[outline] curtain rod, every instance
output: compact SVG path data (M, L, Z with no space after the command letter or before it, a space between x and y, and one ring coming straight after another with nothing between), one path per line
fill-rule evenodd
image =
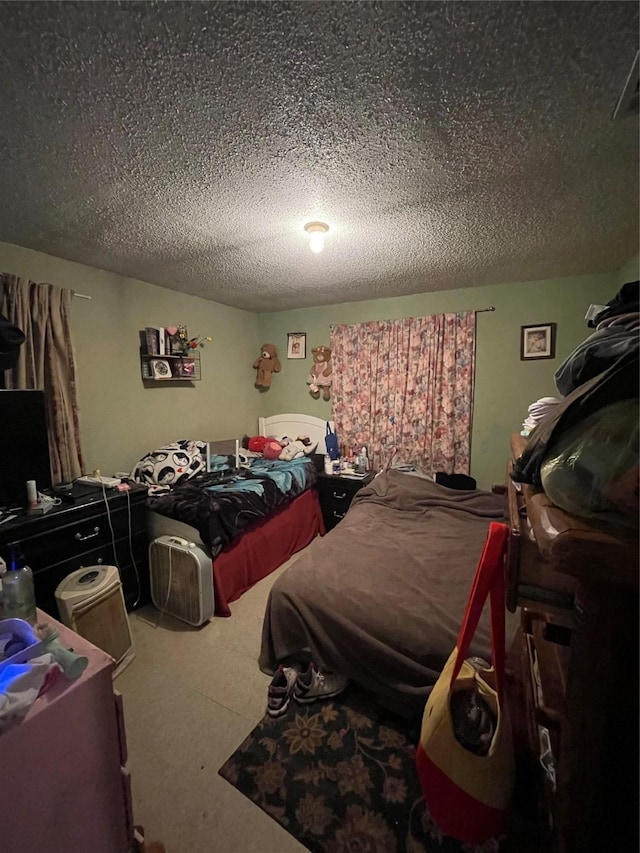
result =
M490 306L480 309L473 309L475 314L476 313L492 312L496 311L495 306ZM334 329L337 324L330 324L329 328ZM448 312L451 313L462 313L460 312ZM444 313L446 312L441 312Z
M73 297L78 298L90 300L93 298L91 296L76 292L73 292Z

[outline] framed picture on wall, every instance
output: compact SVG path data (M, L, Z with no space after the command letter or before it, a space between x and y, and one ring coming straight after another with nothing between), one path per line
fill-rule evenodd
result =
M298 332L287 333L287 359L306 359L306 333Z
M556 323L526 326L521 326L521 347L520 360L528 360L549 359L555 357L555 341Z

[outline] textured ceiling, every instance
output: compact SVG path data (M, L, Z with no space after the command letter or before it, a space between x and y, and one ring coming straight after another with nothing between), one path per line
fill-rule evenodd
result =
M637 49L638 4L634 2L201 3L1 2L0 17L0 239L245 309L264 311L607 270L621 266L638 248L638 118L611 119ZM324 219L332 226L323 255L311 254L301 225L311 219Z

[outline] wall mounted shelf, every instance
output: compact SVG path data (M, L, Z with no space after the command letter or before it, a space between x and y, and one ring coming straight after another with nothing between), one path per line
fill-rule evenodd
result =
M143 380L153 382L192 382L201 380L200 352L195 350L188 355L151 355L144 352L140 353L141 376Z

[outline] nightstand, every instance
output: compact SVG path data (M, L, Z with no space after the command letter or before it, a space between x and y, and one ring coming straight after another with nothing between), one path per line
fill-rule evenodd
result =
M330 530L337 525L347 512L355 494L364 486L370 483L375 476L375 472L369 471L364 478L352 478L338 474L332 475L318 474L317 481L317 486L321 508L326 530Z

